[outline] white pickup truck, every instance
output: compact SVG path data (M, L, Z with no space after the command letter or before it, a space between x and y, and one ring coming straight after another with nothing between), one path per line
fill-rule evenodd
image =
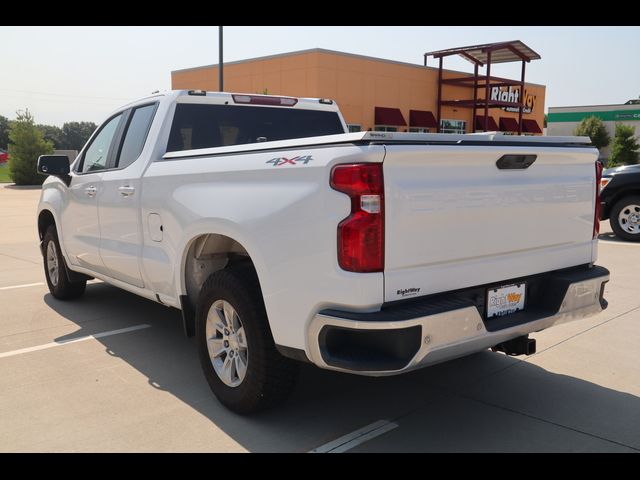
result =
M118 109L99 127L70 167L67 157L41 156L37 170L50 176L43 185L37 219L47 283L54 298L71 300L83 294L87 279L97 278L143 297L181 310L186 334L195 335L205 376L218 400L236 412L247 413L282 402L293 387L300 360L322 368L373 376L396 374L490 348L513 355L534 353L536 342L527 335L559 323L596 314L607 306L602 294L610 272L596 265L600 167L595 150L584 137L523 137L493 133L464 135L367 132L349 133L337 107L331 100L193 91L176 91L148 97Z

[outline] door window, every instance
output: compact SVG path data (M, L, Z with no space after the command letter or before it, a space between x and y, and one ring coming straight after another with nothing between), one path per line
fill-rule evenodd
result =
M106 122L85 152L80 171L85 173L102 170L106 168L110 147L123 114L119 114Z

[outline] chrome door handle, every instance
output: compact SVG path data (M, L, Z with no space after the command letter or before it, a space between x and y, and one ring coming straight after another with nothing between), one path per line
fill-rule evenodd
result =
M135 192L135 188L131 186L127 185L118 188L118 190L122 196L127 197L133 195Z
M95 186L91 185L85 188L85 193L90 197L94 197L96 194L97 190Z

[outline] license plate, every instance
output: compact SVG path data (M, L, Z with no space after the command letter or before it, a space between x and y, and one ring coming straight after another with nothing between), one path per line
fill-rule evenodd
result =
M487 296L487 318L497 317L507 315L524 309L525 301L525 283L520 283L494 288L488 289Z

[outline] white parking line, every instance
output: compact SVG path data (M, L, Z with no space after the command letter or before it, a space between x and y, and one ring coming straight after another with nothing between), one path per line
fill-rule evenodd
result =
M34 283L17 285L10 286L0 287L0 291L7 290L17 289L22 288L45 285L45 283L43 282L36 282L38 283ZM100 283L103 281L99 279L88 280L87 284L91 284Z
M96 339L108 336L126 333L152 327L148 324L141 324L130 327L103 332L91 335L59 341L11 351L0 353L0 358L4 358L37 351L61 346L93 339Z
M385 420L380 420L371 424L318 447L307 453L342 453L383 434L398 427L398 424Z
M8 286L4 287L0 287L0 291L7 290L23 288L35 286L45 285L44 284L43 282L36 282L38 283L33 283L27 284Z

